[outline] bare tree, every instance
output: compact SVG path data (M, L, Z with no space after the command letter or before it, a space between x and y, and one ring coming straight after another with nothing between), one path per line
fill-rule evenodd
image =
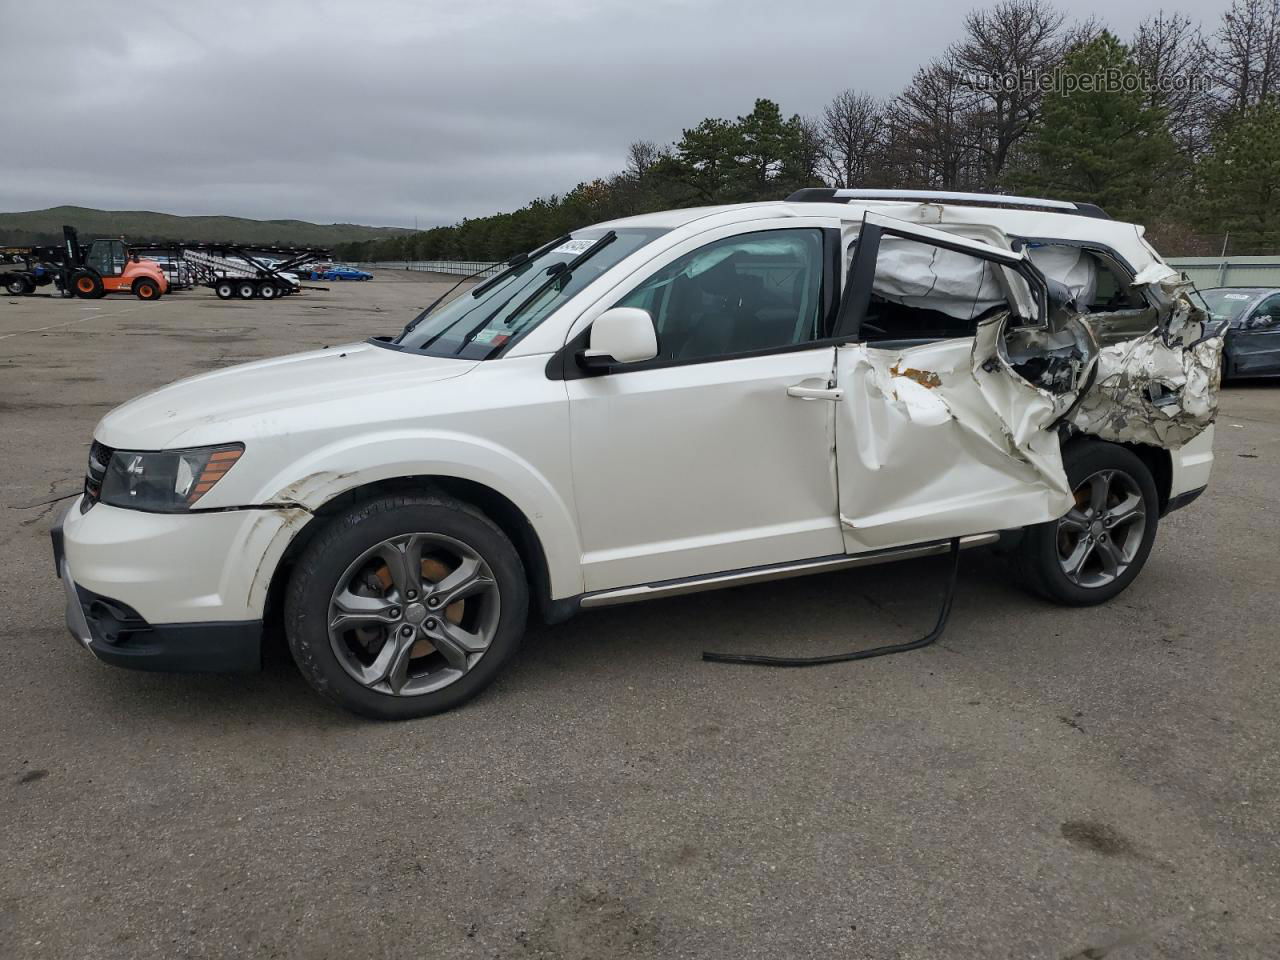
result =
M657 161L662 157L663 151L659 146L651 141L635 141L628 146L627 157L626 174L636 181L643 180Z
M954 63L943 59L919 69L909 86L891 102L886 115L888 125L887 158L893 169L895 185L950 189L974 187L982 175L973 163L978 155L975 118L976 93L962 81Z
M1280 0L1234 0L1232 6L1223 16L1205 51L1209 72L1216 84L1221 105L1228 110L1237 110L1253 104L1280 91Z
M807 183L823 179L821 171L824 155L824 142L820 120L809 117L796 117L791 120L794 141L787 160L785 174L796 183Z
M1205 44L1199 27L1187 16L1162 10L1139 25L1131 46L1135 62L1150 82L1149 104L1166 112L1169 132L1184 154L1193 157L1204 150L1209 134L1208 118L1211 114L1211 97L1199 82Z
M818 122L822 152L820 169L823 177L837 187L852 187L871 181L873 167L882 153L886 105L872 95L848 89L835 96L826 106Z
M1026 133L1038 115L1043 92L1036 80L1059 63L1069 49L1098 33L1098 25L1092 20L1068 27L1065 15L1046 0L1005 0L988 9L971 11L965 18L966 37L950 49L948 59L962 80L975 91L973 124L981 130L975 145L985 159L987 186L994 185L1006 168L1013 147Z

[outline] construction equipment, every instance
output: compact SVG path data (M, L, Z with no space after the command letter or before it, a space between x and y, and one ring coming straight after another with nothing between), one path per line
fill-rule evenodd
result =
M83 246L74 227L63 226L63 243L59 246L0 247L0 263L7 262L19 265L16 269L0 271L0 283L9 294L30 294L38 287L53 283L63 297L99 298L111 292L129 292L143 300L157 300L170 289L170 283L158 263L142 257L121 238L97 239Z
M169 290L169 281L156 262L142 258L120 238L94 239L87 247L80 244L75 228L63 226L64 240L60 258L62 266L61 288L83 298L97 299L111 292L130 292L142 300L156 300Z
M74 228L64 225L62 246L0 248L0 287L15 295L33 292L37 287L54 283L64 297L98 298L109 292L126 291L150 301L173 289L182 289L197 284L212 288L221 299L275 299L303 290L328 290L322 286L303 286L293 271L331 257L327 249L245 245L232 243L127 243L120 238L98 239L82 246ZM11 262L13 269L2 269Z

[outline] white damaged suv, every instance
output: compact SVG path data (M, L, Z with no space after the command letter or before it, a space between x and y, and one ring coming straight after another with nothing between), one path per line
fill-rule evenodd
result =
M111 411L95 430L85 489L53 534L73 636L103 662L142 669L238 671L258 668L265 624L281 623L297 664L314 688L353 711L380 718L413 717L457 706L489 683L516 649L532 612L554 622L587 608L940 552L1020 534L1017 568L1041 595L1071 605L1111 599L1140 573L1163 515L1192 501L1209 482L1221 337L1136 227L1083 204L1006 196L814 189L779 202L669 211L584 228L506 263L501 272L410 323L400 335L217 370L158 390Z

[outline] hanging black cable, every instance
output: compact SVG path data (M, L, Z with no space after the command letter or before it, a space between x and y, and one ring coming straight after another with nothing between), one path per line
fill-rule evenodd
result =
M837 654L812 657L780 657L761 655L720 653L703 651L702 660L712 662L782 667L805 667L861 660L920 649L934 643L943 635L952 606L959 568L960 538L952 538L950 542L950 571L941 607L935 626L931 632L918 640Z

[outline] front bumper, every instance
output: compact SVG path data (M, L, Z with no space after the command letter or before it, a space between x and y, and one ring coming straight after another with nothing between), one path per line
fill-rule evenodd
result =
M126 603L94 592L76 583L65 548L64 517L51 532L55 566L64 588L66 624L77 644L100 660L115 666L151 671L240 673L260 670L261 660L262 620L151 623Z

